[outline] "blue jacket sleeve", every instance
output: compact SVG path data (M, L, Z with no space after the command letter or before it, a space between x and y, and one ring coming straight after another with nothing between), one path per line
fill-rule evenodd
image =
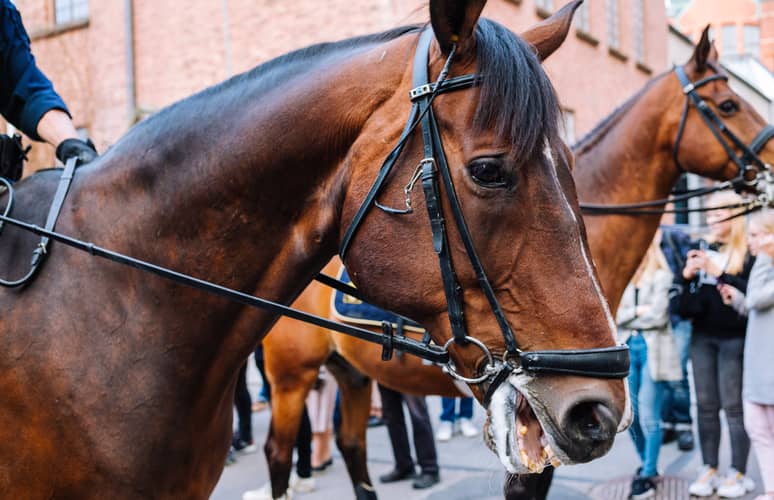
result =
M37 67L30 49L30 40L24 27L18 10L7 0L0 0L0 112L9 121L31 138L38 141L42 140L36 132L38 122L45 113L52 109L59 109L69 114L65 103L55 91L51 82Z

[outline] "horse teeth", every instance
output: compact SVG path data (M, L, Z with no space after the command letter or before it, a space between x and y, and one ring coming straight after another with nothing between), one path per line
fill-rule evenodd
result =
M529 468L529 465L531 461L526 451L522 449L520 452L520 457L523 464Z
M543 448L543 452L550 462L552 466L557 467L561 465L561 461L557 458L553 450L550 446L546 446Z

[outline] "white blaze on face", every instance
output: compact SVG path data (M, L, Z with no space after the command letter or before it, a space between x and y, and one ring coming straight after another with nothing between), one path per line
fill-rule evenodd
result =
M594 288L606 317L609 327L609 332L616 332L617 329L615 321L608 305L607 301L602 292L601 287L597 279L592 262L580 237L577 238L587 273L591 278ZM554 157L548 140L546 138L545 143L544 153L546 157L552 165L551 174L562 201L562 206L566 208L566 212L572 217L574 223L579 227L579 222L574 212L558 179ZM632 417L631 403L628 384L624 379L623 383L625 390L624 412L619 427L619 431L624 430L630 425Z

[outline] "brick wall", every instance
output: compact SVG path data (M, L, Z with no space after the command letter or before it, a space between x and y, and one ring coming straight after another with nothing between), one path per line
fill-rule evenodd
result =
M288 51L322 41L329 41L427 20L426 0L188 0L133 0L135 99L139 115L157 110L177 100ZM43 71L50 77L72 111L76 125L86 127L101 151L125 133L136 117L131 112L127 73L126 6L129 0L91 1L88 21L60 29L53 26L53 0L15 0L33 40L33 50ZM590 29L579 36L574 28L564 46L545 64L564 106L574 112L577 138L644 84L652 73L666 69L667 27L663 1L619 0L621 44L615 55L609 53L607 41L607 0L587 0L590 16ZM484 14L518 32L541 20L532 0L490 0ZM634 61L632 12L636 1L645 6L645 61ZM54 161L51 147L35 145L34 167L48 166ZM557 0L557 8L565 3Z
M760 5L761 11L760 23L761 37L761 61L770 71L774 72L774 0L763 0Z

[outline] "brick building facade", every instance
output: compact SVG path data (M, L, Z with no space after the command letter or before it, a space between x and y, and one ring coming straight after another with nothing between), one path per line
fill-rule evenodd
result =
M203 0L15 0L33 40L33 50L42 69L50 77L70 108L77 126L84 128L102 151L118 139L138 119L184 97L288 51L312 44L383 30L397 25L427 21L426 0ZM586 0L565 45L545 65L567 112L569 138L578 138L644 84L649 77L667 67L667 21L663 2L639 0ZM503 23L518 33L566 2L562 0L489 0L483 15ZM47 146L35 145L32 167L52 165L54 152Z
M770 71L774 72L774 0L692 0L673 22L679 30L695 40L706 25L711 24L716 45L722 58L749 56L757 58Z

